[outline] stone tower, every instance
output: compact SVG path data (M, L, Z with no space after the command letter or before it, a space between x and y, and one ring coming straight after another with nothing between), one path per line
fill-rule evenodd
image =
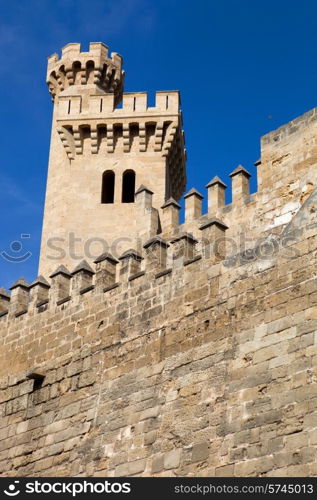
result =
M160 215L162 205L170 198L177 200L182 196L186 182L184 141L178 91L156 92L156 107L147 107L147 92L123 93L124 75L121 56L116 53L109 55L107 46L99 42L90 44L88 52L81 52L80 43L70 43L63 48L61 60L56 53L48 59L47 81L54 105L49 165L40 259L40 272L47 276L60 264L66 265L70 271L84 258L90 263L100 254L109 251L116 257L129 248L138 248L147 239L161 231Z

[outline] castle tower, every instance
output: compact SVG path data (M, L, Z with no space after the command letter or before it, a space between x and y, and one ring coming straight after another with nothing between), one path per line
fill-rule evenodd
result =
M123 93L124 75L121 56L116 53L108 54L108 49L103 43L90 43L89 52L81 52L80 44L72 43L63 47L61 60L56 53L48 59L47 81L54 105L47 186L40 258L40 273L48 277L61 263L72 270L83 258L90 262L107 250L117 257L130 248L137 248L147 239L160 232L160 217L161 207L170 196L177 200L183 195L186 182L184 141L181 123L179 91L157 92L155 107L148 107L146 92Z

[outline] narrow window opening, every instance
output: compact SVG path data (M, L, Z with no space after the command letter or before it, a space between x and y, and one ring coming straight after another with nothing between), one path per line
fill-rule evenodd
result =
M102 112L103 108L103 100L101 97L100 104L100 112Z
M71 106L71 100L69 100L68 103L68 114L70 114Z
M44 378L45 377L41 378L34 379L33 392L34 392L42 388L44 379Z
M75 61L73 64L73 69L74 83L75 85L80 84L81 84L81 64L79 61Z
M133 203L134 201L135 187L135 172L131 170L127 170L129 171L124 172L123 176L122 185L122 202L125 203Z
M27 375L27 378L31 379L34 381L33 384L33 388L32 392L35 392L42 388L45 377L43 374L35 372L32 372Z
M133 111L135 111L136 107L136 97L134 97L133 100Z
M86 83L88 84L92 84L94 80L94 72L95 66L94 61L88 61L86 65Z
M115 179L115 175L113 171L106 171L103 175L102 180L102 184L101 203L104 204L109 204L114 203L114 197Z
M166 96L166 109L168 109L169 104L168 100L169 96Z

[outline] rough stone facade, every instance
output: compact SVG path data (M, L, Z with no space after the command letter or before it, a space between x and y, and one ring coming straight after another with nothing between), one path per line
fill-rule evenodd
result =
M93 265L83 262L71 273L64 266L54 270L50 279L41 277L30 286L21 279L13 286L11 296L4 290L0 290L0 470L2 475L23 476L65 476L78 475L101 476L149 475L162 476L311 476L317 474L317 280L316 267L317 245L317 113L316 108L261 139L261 157L258 163L258 193L249 195L249 174L241 165L231 173L233 201L227 206L224 201L225 184L217 177L208 183L208 214L201 214L202 195L193 189L186 194L185 224L178 224L179 206L171 199L158 208L148 187L142 187L136 195L135 207L145 214L160 210L161 229L138 248L124 253L119 260L105 253Z

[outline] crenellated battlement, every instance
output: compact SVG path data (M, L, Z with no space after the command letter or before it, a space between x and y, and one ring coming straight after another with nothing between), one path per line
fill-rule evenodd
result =
M188 274L191 265L201 260L207 260L210 266L224 261L227 257L225 241L225 237L228 227L225 222L216 217L221 209L226 207L223 193L226 186L217 176L207 184L208 202L208 212L203 215L202 208L203 195L193 188L185 196L185 221L181 225L179 219L180 205L170 198L162 207L162 220L160 225L156 219L159 213L153 212L152 197L153 193L143 185L135 192L137 209L144 212L144 228L146 228L149 215L153 213L152 223L145 232L136 239L136 248L124 251L122 255L114 255L109 252L103 253L90 264L84 260L70 269L60 264L48 277L39 276L31 285L21 278L11 287L11 301L9 295L3 288L0 297L0 319L9 321L52 310L82 299L88 294L105 294L109 292L116 293L133 282L141 280L158 280L166 276L171 278L182 269ZM245 176L246 170L239 166L231 175L237 185L240 176ZM239 196L235 203L244 202ZM215 205L215 199L222 201ZM156 228L160 226L160 233Z
M81 93L65 96L60 96L58 106L57 115L57 119L62 120L81 120L86 118L91 120L108 119L120 117L133 117L138 118L150 116L159 116L168 117L181 114L180 109L180 98L179 91L157 91L155 95L155 107L148 107L148 92L142 92L124 93L123 98L122 107L116 109L115 96L112 94L105 95L95 94L89 95L89 99L85 99Z
M141 152L161 152L164 157L170 154L174 157L172 166L178 170L176 163L180 163L177 175L182 177L182 191L184 187L185 165L184 132L182 128L182 118L180 108L180 99L178 90L166 92L160 91L156 93L156 103L154 107L148 107L147 100L149 95L145 92L123 94L123 103L122 108L115 108L115 96L111 94L105 96L91 95L84 105L82 95L60 97L56 117L58 130L67 155L70 160L83 153L83 146L84 138L90 137L90 153L97 155L104 141L107 153L130 153L132 149Z
M103 93L112 93L116 104L121 101L124 81L124 72L122 69L122 57L113 51L110 58L108 54L108 47L99 41L90 43L88 52L81 52L81 45L78 43L70 43L63 47L60 60L58 54L54 54L48 58L47 81L53 101L56 95L72 92L73 88L80 86L95 85Z
M74 160L84 153L95 155L99 154L126 155L133 153L158 153L166 162L170 178L169 184L172 190L171 194L178 199L183 194L186 184L186 160L185 137L182 127L182 116L180 108L180 97L178 91L157 91L155 107L148 107L148 94L144 92L139 92L123 94L123 101L122 108L115 108L115 94L103 95L91 95L85 100L81 94L70 96L60 96L56 114L56 120L57 130L65 150L67 157L70 161Z
M188 232L179 232L167 241L158 236L152 237L139 248L126 251L117 259L108 252L100 255L91 266L84 260L77 265L70 271L64 266L58 266L47 280L41 275L31 284L27 283L24 278L20 278L11 288L11 297L3 288L0 294L0 319L11 321L24 317L54 310L60 307L65 308L69 302L75 301L89 294L105 294L127 286L137 280L145 281L158 280L165 276L173 277L175 272L179 274L181 266L188 273L189 266L202 259L207 259L210 266L220 262L225 258L225 246L216 244L218 240L224 236L227 226L217 219L208 219L199 227L202 236L198 241Z
M181 225L179 219L180 205L171 197L162 207L162 221L158 222L158 213L152 205L152 191L142 185L135 193L137 208L144 214L143 231L135 241L137 246L124 251L120 256L107 251L98 257L90 265L85 259L71 269L60 264L49 277L40 276L30 285L21 277L11 288L11 297L5 289L0 288L0 318L4 321L10 321L66 307L89 296L120 293L136 283L157 281L166 276L172 280L181 273L190 273L190 266L201 261L201 267L220 265L224 268L240 266L243 261L259 260L254 251L260 245L271 244L272 233L277 241L283 239L289 223L301 209L300 201L283 206L281 210L274 209L275 223L266 224L267 214L262 223L259 209L267 197L261 193L250 194L250 173L240 164L231 173L232 202L226 205L225 198L226 185L217 175L206 185L207 193L207 213L203 212L203 194L192 188L185 196L185 220ZM242 236L250 242L247 247L232 246L242 229L247 232ZM246 221L250 222L252 213L258 230L255 235L252 225L245 226ZM308 185L303 185L298 193L305 193ZM236 225L237 218L240 219L241 226ZM241 215L241 211L245 211L245 219Z

